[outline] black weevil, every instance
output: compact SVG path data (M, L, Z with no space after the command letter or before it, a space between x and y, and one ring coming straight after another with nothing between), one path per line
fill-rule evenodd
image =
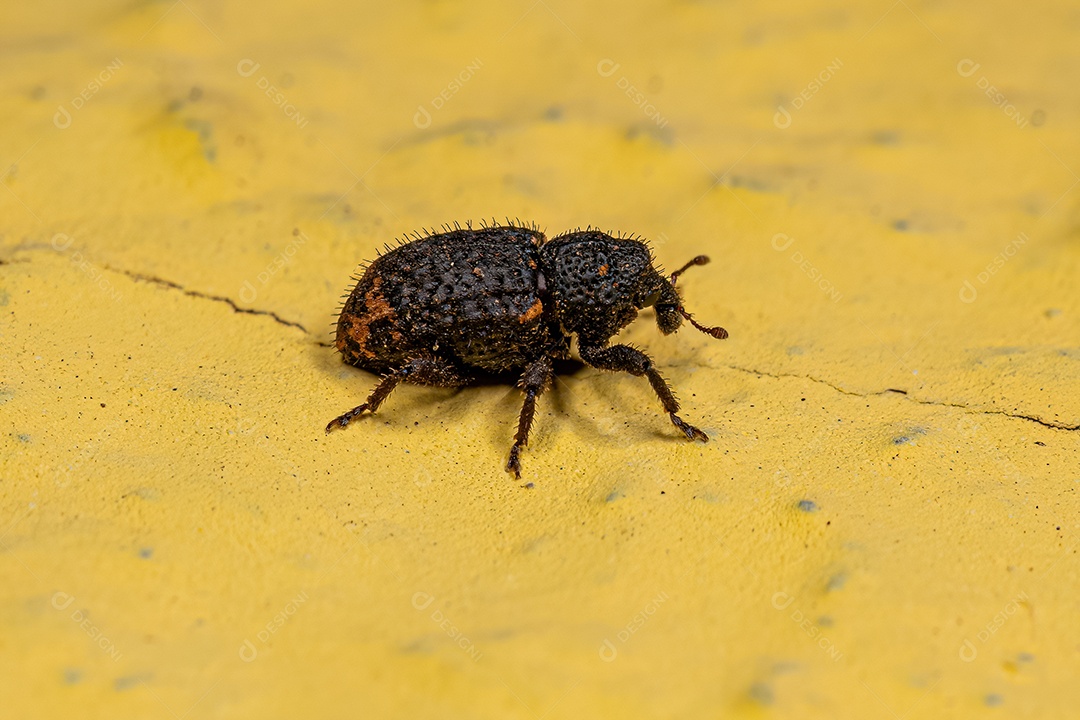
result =
M609 345L609 339L636 318L638 309L654 306L659 331L666 335L678 330L684 317L698 329L720 340L729 336L723 328L702 326L684 309L676 287L677 277L689 267L709 262L700 255L666 278L656 269L648 244L634 237L617 237L592 229L572 231L547 240L537 227L511 223L504 225L448 227L442 233L415 234L370 263L358 278L336 321L336 345L345 362L383 376L365 403L330 421L325 431L344 426L364 412L374 413L400 381L446 388L470 384L479 372L522 371L519 385L525 396L506 470L520 477L520 453L527 441L537 398L553 380L553 360L569 358L571 336L577 334L579 358L595 368L646 376L674 425L691 440L708 440L706 434L677 416L680 405L646 353L624 344Z

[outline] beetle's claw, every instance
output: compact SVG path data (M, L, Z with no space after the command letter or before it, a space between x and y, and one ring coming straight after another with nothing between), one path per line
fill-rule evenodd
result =
M516 479L520 479L521 475L521 467L519 458L521 446L515 444L511 449L505 471L514 473Z
M706 443L709 439L706 433L695 427L685 422L674 413L669 414L674 425L684 432L689 441L699 440Z
M345 428L353 418L360 415L368 409L368 404L366 403L339 416L328 423L324 431L328 434L336 427Z

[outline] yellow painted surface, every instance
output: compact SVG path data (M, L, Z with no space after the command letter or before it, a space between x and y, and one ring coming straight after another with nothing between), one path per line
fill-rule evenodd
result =
M5 3L0 12L0 700L10 718L472 717L476 718L693 717L1075 717L1079 676L1080 206L1080 16L1074 3L829 2L753 3L357 3L335 0L250 5L168 1ZM643 380L582 369L543 397L520 485L502 471L521 397L508 385L454 391L400 387L377 416L326 437L324 423L364 399L375 378L345 366L327 344L331 316L355 266L397 235L428 225L505 215L539 222L551 234L586 223L647 236L669 269L703 251L715 262L685 276L688 309L732 333L722 344L690 330L662 339L647 312L622 338L649 349L684 401L684 417L712 433L707 446L681 441Z

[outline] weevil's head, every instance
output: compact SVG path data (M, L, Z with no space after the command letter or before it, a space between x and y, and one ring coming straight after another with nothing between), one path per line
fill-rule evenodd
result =
M665 277L650 267L652 273L644 278L642 284L649 292L642 306L651 306L655 308L657 325L662 334L667 335L679 329L684 319L690 322L695 329L718 339L728 338L727 330L718 326L712 327L700 325L684 307L676 285L678 277L692 266L708 264L709 260L707 256L699 255L673 273L669 277Z
M658 272L654 271L643 277L640 287L642 299L639 307L651 307L655 308L656 322L661 334L668 335L681 328L683 317L679 311L681 300L675 286Z
M549 296L554 302L555 314L565 332L577 333L581 339L600 342L607 340L636 318L638 310L651 306L655 308L658 328L665 335L675 332L686 318L699 330L721 339L728 336L722 328L709 328L699 325L683 307L675 282L680 274L692 265L708 262L707 258L700 256L670 277L665 277L655 267L650 250L643 241L631 238L617 238L595 230L568 232L541 245L541 264Z

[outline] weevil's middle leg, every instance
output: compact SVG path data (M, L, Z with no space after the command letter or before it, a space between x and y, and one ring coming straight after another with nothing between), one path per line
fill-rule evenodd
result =
M520 386L525 396L519 418L519 422L515 440L510 452L508 461L505 468L507 472L513 472L516 478L520 478L520 453L522 448L527 445L528 437L535 412L536 398L546 390L552 380L552 359L546 356L528 366L524 373L520 382Z

